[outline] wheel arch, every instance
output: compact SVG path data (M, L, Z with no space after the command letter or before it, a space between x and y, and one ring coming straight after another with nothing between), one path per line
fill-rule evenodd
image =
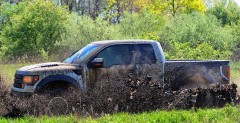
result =
M76 88L79 88L80 90L81 87L79 83L73 78L69 76L65 75L52 75L50 76L49 76L40 81L36 86L35 91L36 92L38 92L44 88L45 86L50 85L59 84L63 85L67 84L65 85L70 85Z

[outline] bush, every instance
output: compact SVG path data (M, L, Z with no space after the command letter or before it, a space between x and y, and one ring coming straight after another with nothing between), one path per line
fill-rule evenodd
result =
M146 11L144 11L140 13L124 13L124 16L120 22L119 26L118 24L120 30L119 30L122 35L122 37L130 38L134 38L155 39L159 39L159 37L155 34L159 32L160 32L163 26L164 22L163 18L161 16L154 14L152 14Z
M1 49L2 54L7 57L21 57L25 55L30 56L35 56L42 53L43 51L48 53L52 53L56 42L60 40L60 35L64 30L64 24L66 19L67 11L68 10L63 7L56 6L56 3L48 1L41 0L37 0L32 2L22 2L14 7L18 8L20 7L23 9L17 14L12 14L9 20L4 27L2 32L1 39L2 46Z
M61 35L62 41L58 43L58 46L62 48L65 47L66 51L58 51L66 53L64 57L65 57L75 50L81 48L89 43L93 41L105 40L120 39L138 39L142 38L147 39L159 39L158 34L156 33L160 31L163 24L163 20L162 17L159 17L155 15L145 12L139 14L137 13L128 13L126 12L121 20L119 24L112 24L105 20L104 20L100 17L99 17L95 20L88 16L78 16L77 14L73 14L69 16L66 28L67 28L67 31Z
M239 19L240 19L240 8L236 3L231 1L228 5L227 8L225 5L221 4L217 4L213 7L209 9L207 13L209 13L215 16L223 25L223 26L228 25L232 25L237 24Z
M29 2L22 2L16 5L4 4L0 7L0 57L5 58L10 58L23 57L28 58L33 56L37 57L41 56L45 60L49 60L53 55L55 59L62 59L70 55L71 52L80 48L93 41L101 40L122 39L148 39L157 40L161 42L164 48L167 58L182 59L228 59L234 50L240 47L238 29L239 31L239 17L234 10L239 9L231 4L230 9L225 9L217 6L213 8L206 13L177 14L173 17L166 16L164 17L151 13L144 9L137 13L133 13L125 12L120 18L120 23L116 24L109 23L102 15L94 19L88 16L80 16L76 13L69 14L67 9L62 6L57 6L55 2L40 0ZM220 18L227 18L226 23ZM217 13L219 9L221 10L221 13ZM224 17L227 12L227 17Z
M169 50L168 53L165 54L166 58L171 59L205 59L222 59L231 58L229 57L233 54L229 51L226 51L222 52L218 49L214 49L213 46L207 43L203 43L199 44L196 48L192 47L191 48L191 43L187 42L186 43L182 43L174 42L171 46L172 49Z
M165 25L163 30L160 35L160 41L168 45L169 49L168 48L169 55L171 54L173 58L190 59L201 59L208 58L215 59L222 58L226 59L230 58L231 54L231 49L236 39L235 38L231 33L231 30L228 28L223 28L219 22L214 16L206 14L206 15L199 13L192 13L192 14L185 15L187 14L182 14L178 15L173 18ZM206 55L206 50L211 50ZM216 53L218 53L220 57L216 57ZM182 55L181 55L180 51L184 50Z
M116 26L111 24L99 17L94 21L91 17L87 16L78 16L77 14L73 14L70 16L69 17L67 25L67 31L61 35L62 39L61 45L67 46L68 47L72 50L75 50L80 48L93 41L104 40L117 39L119 38L119 34L118 29L115 27Z

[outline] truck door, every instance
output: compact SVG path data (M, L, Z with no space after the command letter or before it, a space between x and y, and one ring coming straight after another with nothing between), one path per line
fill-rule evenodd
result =
M88 87L92 88L97 81L101 81L101 79L104 79L114 77L127 77L127 75L132 75L132 77L139 78L143 78L148 74L155 74L150 76L156 77L154 76L158 77L152 80L157 81L158 81L159 77L156 72L160 72L160 68L157 64L156 54L155 56L154 50L151 44L116 44L106 47L103 49L93 57L90 60L87 64L87 77ZM103 63L101 67L94 67L93 68L92 63L96 58L100 58L103 59Z
M149 44L136 44L134 50L135 48L135 54L133 54L133 58L131 58L135 60L135 62L133 62L135 65L136 69L134 69L136 74L135 73L135 77L142 79L145 79L147 75L148 76L151 76L151 80L149 84L154 85L163 85L163 63L160 57L161 56L158 56L156 51L160 50L156 48L155 49L154 51L153 45Z

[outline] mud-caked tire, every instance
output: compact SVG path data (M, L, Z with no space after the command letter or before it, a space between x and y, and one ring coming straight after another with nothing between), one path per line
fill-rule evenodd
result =
M43 112L49 115L63 115L71 113L81 113L84 107L83 105L84 103L84 95L82 91L81 90L71 86L70 87L62 89L63 88L58 88L46 89L40 93L37 94L40 95L44 96L46 100L46 104Z

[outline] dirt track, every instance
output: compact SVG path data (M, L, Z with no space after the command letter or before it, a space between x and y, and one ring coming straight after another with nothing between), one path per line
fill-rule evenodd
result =
M208 89L201 88L187 89L183 89L176 91L172 91L166 87L159 86L155 83L151 83L151 79L147 76L142 78L131 78L130 76L118 77L102 79L96 85L92 91L87 93L81 93L77 92L66 93L66 95L61 98L51 98L47 95L40 95L34 94L30 96L22 96L14 97L10 95L10 91L9 86L5 85L3 80L1 78L0 84L1 90L0 94L1 100L0 111L1 115L10 116L20 116L24 114L37 115L48 114L50 115L55 113L51 111L53 107L55 111L65 113L70 112L75 114L86 115L99 116L105 113L112 113L116 112L125 111L133 113L145 111L157 110L158 109L162 110L179 109L189 109L193 107L197 108L202 107L221 107L228 103L234 103L237 99L236 95L237 91L236 90L237 86L233 84L234 85L211 85Z

